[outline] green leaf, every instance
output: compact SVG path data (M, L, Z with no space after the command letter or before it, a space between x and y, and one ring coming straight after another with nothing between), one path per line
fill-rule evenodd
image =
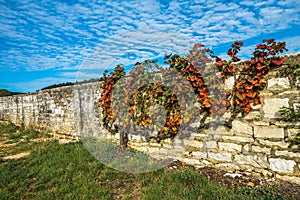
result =
M242 94L240 93L236 93L236 95L239 99L243 101L244 99Z

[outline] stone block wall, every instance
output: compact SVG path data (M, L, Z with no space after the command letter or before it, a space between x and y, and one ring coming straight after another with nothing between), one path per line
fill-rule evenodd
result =
M221 126L215 128L210 128L200 132L195 132L186 137L163 140L160 144L154 141L146 142L144 137L135 133L129 133L129 145L136 150L150 153L155 157L177 159L198 167L209 166L233 171L238 170L261 173L265 175L274 175L278 178L300 184L300 152L296 152L296 147L289 147L296 134L300 131L300 122L292 123L283 121L277 111L283 106L294 106L300 103L300 83L299 76L295 79L278 76L278 70L269 73L267 78L266 87L261 93L263 100L262 105L258 105L246 116L238 116L233 122L232 130ZM88 136L99 136L118 141L118 134L112 136L104 130L99 122L102 118L97 106L101 94L100 83L89 83L79 85L57 88L21 95L0 98L0 120L8 120L18 124L32 125L39 129L44 129L56 134L77 138ZM300 53L285 56L286 62L300 63ZM230 77L226 82L225 87L232 88L234 78Z

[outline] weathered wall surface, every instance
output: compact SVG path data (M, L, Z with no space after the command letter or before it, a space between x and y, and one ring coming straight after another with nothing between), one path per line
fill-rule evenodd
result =
M239 116L234 120L232 129L229 130L224 127L219 127L215 130L211 128L199 133L193 133L189 136L181 139L176 137L173 141L165 140L159 144L155 142L146 142L142 136L138 135L130 134L130 138L129 145L137 150L150 153L155 156L161 157L174 158L199 167L204 166L209 166L233 170L247 170L250 172L258 172L267 175L275 175L277 178L298 183L300 184L300 153L295 152L288 147L291 141L300 130L300 122L296 123L283 122L278 114L279 108L283 106L294 106L300 103L300 82L299 77L295 81L288 77L279 77L275 71L269 73L267 80L267 86L261 93L263 100L262 104L254 107L253 111L249 113L246 117ZM112 136L105 133L99 123L101 116L97 110L98 100L101 94L100 83L89 83L80 85L63 87L59 88L46 90L28 94L0 98L0 120L8 120L18 124L32 125L38 128L47 130L53 133L79 138L87 135L91 136L102 136L116 140L118 136ZM300 54L287 56L287 62L300 63ZM233 78L229 78L226 82L226 85L232 85Z

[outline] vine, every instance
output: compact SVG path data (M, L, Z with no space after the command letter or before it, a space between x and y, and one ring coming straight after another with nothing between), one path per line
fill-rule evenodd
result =
M128 115L123 126L125 127L120 134L121 139L121 143L125 148L128 141L127 129L130 124L135 124L139 126L151 126L152 119L147 108L156 104L163 106L166 111L167 116L164 124L155 137L151 136L149 139L154 138L158 142L163 139L168 138L173 138L177 135L178 127L184 124L184 122L195 120L198 112L201 116L199 129L207 127L205 121L208 116L215 115L219 119L229 108L231 111L231 118L224 124L231 129L232 122L240 112L245 115L252 111L252 106L260 104L261 100L259 93L265 86L265 77L269 71L284 64L284 60L280 57L275 55L286 50L285 42L276 42L272 39L267 40L263 40L263 44L258 44L253 53L253 57L248 61L243 62L243 69L236 69L232 63L240 61L237 55L243 45L242 41L236 41L230 48L227 53L231 59L227 61L215 56L212 51L201 44L195 44L190 53L183 57L170 54L165 56L165 64L169 65L169 69L175 69L179 75L189 82L192 87L200 106L198 111L192 112L186 119L181 119L181 110L178 101L178 96L168 88L156 82L143 85L139 80L139 76L145 76L144 81L149 78L143 73L150 70L159 72L162 74L169 72L164 68L158 65L156 61L147 60L142 63L138 62L135 67L131 69L124 85L124 92L129 91L136 81L142 86L138 88L128 97L120 93L123 104ZM118 110L113 110L112 106L113 100L112 95L115 85L125 74L124 68L118 65L108 78L105 73L99 104L102 110L102 121L106 129L112 133L116 133L120 130L116 124ZM224 91L222 86L224 85L226 79L231 76L235 78L234 88L230 91ZM173 90L180 91L185 91L179 86L175 84ZM215 71L215 66L218 71Z
M232 122L240 112L243 116L247 114L252 110L252 106L255 105L261 104L262 100L258 92L266 86L264 77L269 71L275 68L281 67L284 63L284 59L275 54L281 53L285 50L287 50L285 42L277 42L273 39L269 39L267 40L263 40L263 44L257 44L253 56L250 60L243 62L243 67L235 81L234 87L231 93L229 93L228 97L231 101L230 102L230 107L232 111L232 117L228 120L227 125L230 129L232 126ZM234 74L232 75L236 78L236 71L231 62L228 62L217 57L217 61L216 65L223 70L223 75L226 79L228 75ZM228 52L228 54L234 62L240 60L236 55L243 43L238 41L233 44L231 49Z

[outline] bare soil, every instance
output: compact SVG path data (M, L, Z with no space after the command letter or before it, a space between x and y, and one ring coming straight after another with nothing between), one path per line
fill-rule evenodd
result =
M207 177L207 178L213 182L226 187L227 188L231 188L241 186L262 188L260 187L274 187L278 189L279 193L283 195L289 199L295 199L300 200L300 185L276 179L273 177L265 177L262 175L254 174L249 174L249 172L235 172L234 174L239 173L241 176L230 177L232 176L223 176L229 172L224 170L208 167L201 168L197 169L195 167L186 165L187 164L177 161L168 166L169 169L179 169L183 167L183 166L187 166L192 169Z

